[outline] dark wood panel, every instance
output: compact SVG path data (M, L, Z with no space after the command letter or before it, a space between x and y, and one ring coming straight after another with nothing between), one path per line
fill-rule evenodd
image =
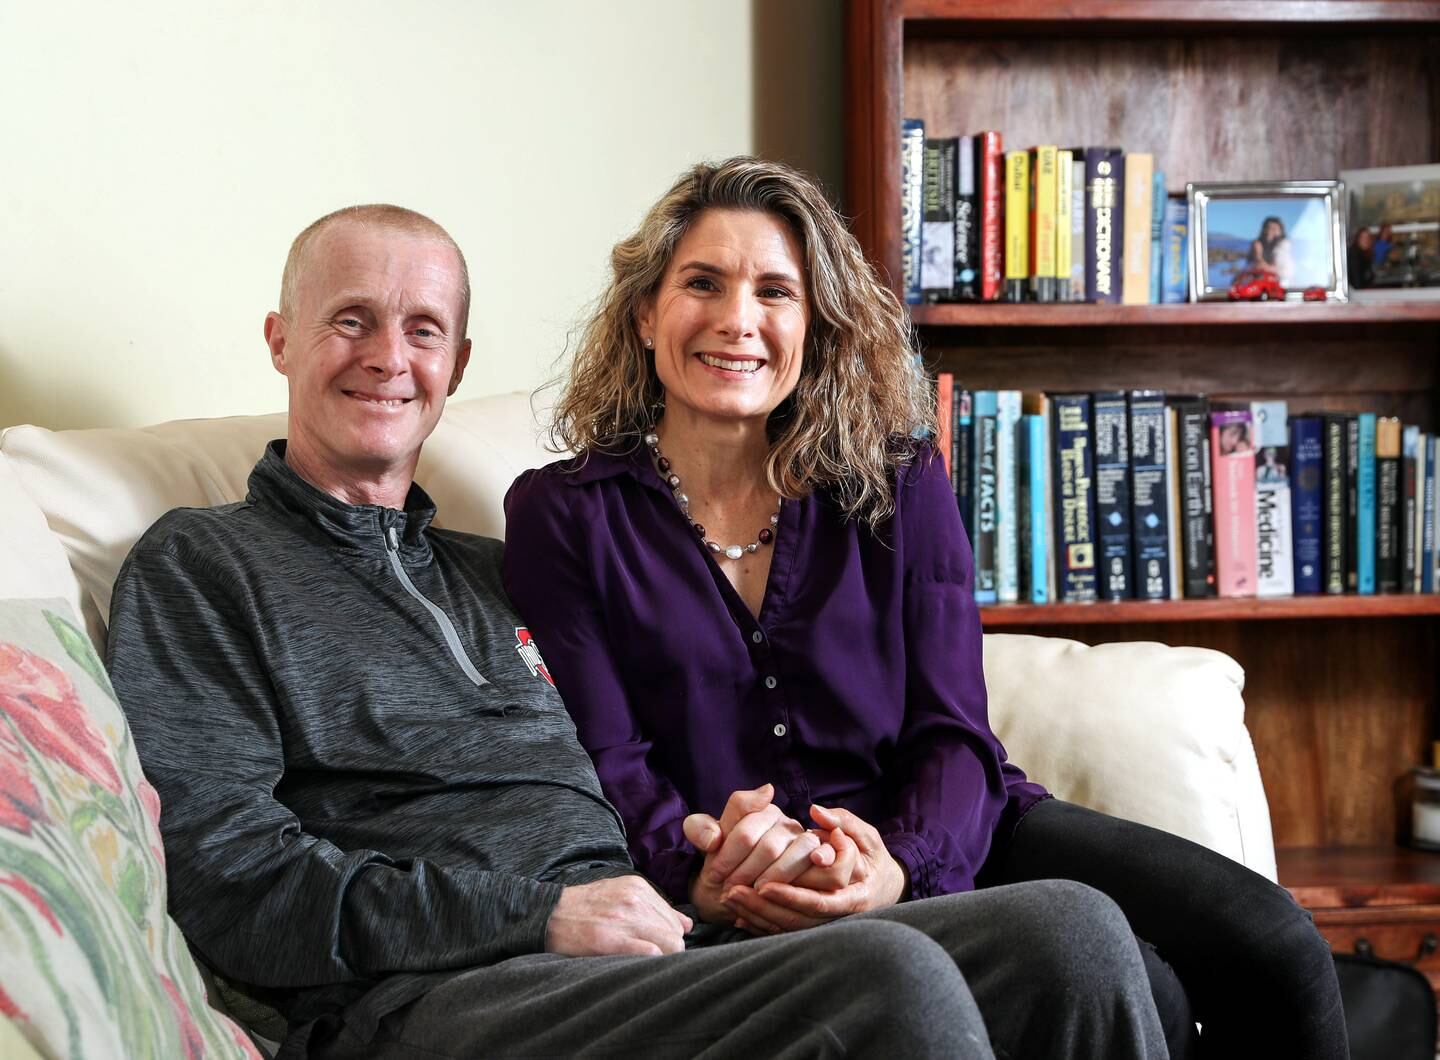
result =
M853 231L870 258L893 288L898 288L901 280L900 214L901 26L898 0L851 0L847 14L846 53L846 210Z
M1408 809L1401 808L1403 780L1414 766L1428 760L1440 691L1434 666L1417 662L1436 658L1438 623L1421 617L1365 620L1286 620L1262 623L1160 623L1144 625L1048 625L1008 630L1065 637L1088 643L1145 640L1213 648L1234 657L1246 671L1246 721L1259 758L1277 846L1364 846L1394 843L1408 821Z
M1253 25L1234 38L1129 38L915 39L906 41L903 98L904 116L925 118L929 135L960 135L984 129L1002 130L1007 148L1053 142L1064 145L1116 143L1128 151L1152 151L1171 191L1183 191L1186 182L1332 178L1343 168L1425 163L1435 156L1427 80L1438 39L1418 36L1412 47L1397 47L1393 38L1356 35L1334 38L1256 33Z

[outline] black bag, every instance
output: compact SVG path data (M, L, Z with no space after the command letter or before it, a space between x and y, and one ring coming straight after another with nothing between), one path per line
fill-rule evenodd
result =
M1334 959L1348 1030L1351 1060L1435 1060L1437 1035L1436 995L1425 975L1411 966L1368 956L1335 953Z

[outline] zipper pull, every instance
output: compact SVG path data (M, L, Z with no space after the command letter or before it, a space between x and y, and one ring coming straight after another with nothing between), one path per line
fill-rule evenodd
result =
M399 543L398 534L396 528L392 526L387 528L385 532L385 538L387 543L387 547L392 551L399 552Z

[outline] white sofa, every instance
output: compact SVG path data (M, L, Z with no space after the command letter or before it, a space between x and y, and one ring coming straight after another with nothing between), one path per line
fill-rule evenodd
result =
M1243 672L1232 659L1215 651L1141 643L1089 646L1052 638L987 634L984 655L992 722L1013 760L1063 798L1159 827L1202 843L1275 879L1275 863L1268 808L1252 746L1243 719ZM278 415L174 422L147 428L51 431L29 426L9 427L0 437L0 597L58 597L70 602L97 647L102 647L113 579L133 542L151 522L171 507L221 504L243 498L248 474L267 440L284 434L284 416ZM439 504L439 525L503 537L501 499L518 472L548 461L528 396L514 394L452 402L425 449L417 477Z

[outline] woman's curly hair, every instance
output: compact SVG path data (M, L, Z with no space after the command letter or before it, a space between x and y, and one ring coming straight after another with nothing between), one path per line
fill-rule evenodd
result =
M651 353L643 346L636 323L643 306L654 295L683 235L705 210L759 210L785 220L801 244L811 318L797 388L770 416L766 473L770 487L788 499L824 489L835 498L846 515L874 525L893 513L893 472L916 452L908 439L917 427L934 428L933 399L914 363L907 312L891 290L880 282L841 218L812 179L785 165L744 156L690 168L648 212L637 231L612 249L612 280L585 326L554 414L551 437L556 450L630 452L653 422L664 398Z

